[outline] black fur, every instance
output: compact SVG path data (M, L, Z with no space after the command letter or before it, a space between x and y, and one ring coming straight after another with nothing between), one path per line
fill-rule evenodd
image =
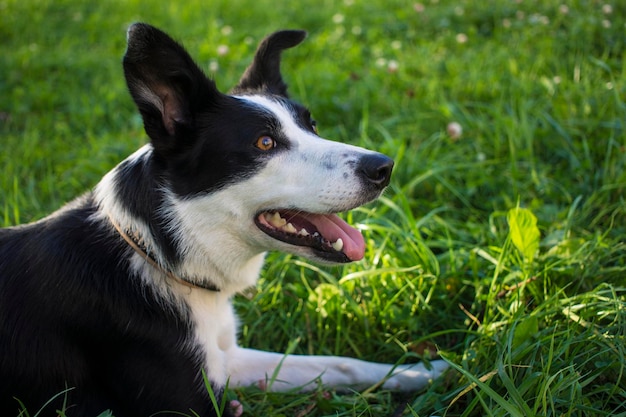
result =
M219 92L213 81L209 80L195 64L184 49L167 35L155 28L144 24L135 24L129 31L129 44L124 60L124 69L129 89L143 117L145 128L155 149L155 156L150 169L158 170L156 177L168 181L178 195L183 196L209 192L251 175L262 166L265 155L253 146L258 137L268 135L280 140L279 124L271 115L236 98ZM286 87L280 74L274 74L264 65L258 63L257 59L270 60L269 67L279 71L277 60L281 51L276 49L294 45L302 40L304 31L283 31L268 37L259 46L266 52L257 57L235 89L236 94L258 93L262 87L252 83L249 78L259 79L268 78L263 84L270 92L281 91L286 98ZM147 89L157 91L165 109L159 109L141 93ZM297 37L289 42L290 35ZM277 37L280 42L271 41ZM264 72L257 73L254 68Z
M66 404L66 416L89 417L109 409L118 417L144 417L159 412L169 415L194 412L201 416L215 416L201 373L203 361L191 338L193 334L187 309L172 303L131 274L129 262L132 251L103 216L95 216L100 210L91 192L38 223L0 230L0 415L16 416L21 401L33 416L48 400L59 394L38 416L52 416ZM254 141L261 135L272 135L280 141L278 122L268 114L234 97L220 93L213 82L206 77L181 46L159 30L144 24L135 24L129 30L128 47L124 60L124 71L131 94L141 113L154 151L119 165L115 179L115 197L131 215L149 225L153 236L169 264L178 263L178 247L164 227L166 221L159 209L164 203L163 188L183 198L211 192L252 174L264 164L267 156L254 147ZM238 95L261 91L283 101L287 96L286 87L279 72L280 51L302 42L304 31L285 31L271 36L262 43L255 59L235 90ZM294 106L303 124L312 129L309 112Z
M258 48L252 65L247 69L238 85L234 90L235 95L244 92L251 92L276 95L288 98L287 90L287 86L283 80L280 71L280 58L282 50L296 46L303 41L306 36L306 31L291 30L278 32L268 37L262 41Z
M0 411L7 416L17 415L18 404L14 397L23 402L33 414L55 395L66 389L71 389L45 408L44 416L52 415L65 401L69 406L67 416L94 416L107 409L114 410L116 417L146 416L164 410L187 412L192 409L202 415L212 415L206 393L202 391L200 358L192 349L181 349L192 335L185 312L162 308L165 301L129 276L127 262L129 249L111 229L87 220L97 209L88 195L73 205L38 223L14 229L5 229L0 232L0 277ZM173 381L188 381L184 385Z

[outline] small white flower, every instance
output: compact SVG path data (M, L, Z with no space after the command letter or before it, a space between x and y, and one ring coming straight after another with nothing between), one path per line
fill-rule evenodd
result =
M225 25L227 26L222 27L221 29L221 33L226 36L230 35L231 34L233 30L231 26Z
M229 47L226 45L219 45L217 49L217 53L219 56L223 56L227 54L229 51Z
M602 7L602 12L605 14L610 14L613 12L613 8L611 4L604 4Z
M463 33L460 33L456 35L456 41L461 44L463 44L467 42L468 41L468 37L467 35Z
M209 71L212 72L217 72L219 69L219 63L215 60L211 60L209 63Z
M452 139L457 139L461 137L462 133L462 126L457 122L451 122L447 125L446 129L448 136Z
M399 67L399 63L398 62L394 60L390 60L387 65L387 70L391 73L396 73Z
M337 13L332 17L332 21L336 24L340 24L344 22L345 18L343 14Z

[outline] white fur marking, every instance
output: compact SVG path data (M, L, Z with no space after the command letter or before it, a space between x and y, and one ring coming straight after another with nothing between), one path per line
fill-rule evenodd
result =
M432 380L438 377L448 368L448 364L441 360L431 361L432 369L427 369L423 363L397 366L370 362L345 357L327 356L286 355L236 347L227 352L230 380L232 388L250 386L262 381L266 382L263 386L272 391L284 391L298 389L305 391L314 389L319 381L327 388L343 390L350 389L364 389L384 381L382 388L400 391L414 391L422 389Z

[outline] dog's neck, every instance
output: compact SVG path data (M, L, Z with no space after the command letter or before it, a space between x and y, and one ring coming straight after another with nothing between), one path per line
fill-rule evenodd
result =
M99 210L93 219L111 226L112 220L123 233L116 232L121 236L125 234L141 251L133 250L146 268L146 279L156 271L167 277L171 275L186 279L174 282L180 284L185 281L191 281L197 288L202 286L221 290L215 293L230 296L256 284L264 259L264 253L261 247L249 245L232 238L227 228L237 222L224 217L231 208L222 206L218 211L215 205L223 205L222 195L204 200L206 204L198 206L197 201L189 206L189 201L182 200L166 189L157 187L147 178L143 180L136 177L150 171L144 167L151 162L152 145L146 145L140 149L103 177L94 190L93 197ZM132 213L128 206L128 199L135 198L143 204L146 210L157 210L162 220L159 225L167 230L159 241L145 219L154 217L146 213L142 216ZM147 189L159 189L160 201L145 201L146 195L141 193ZM145 254L149 254L159 267L150 264ZM174 258L168 257L168 250L175 250ZM216 216L217 211L223 214Z
M208 282L195 282L188 278L176 275L176 274L158 263L154 257L150 255L150 251L146 247L141 237L131 231L124 231L114 219L111 215L108 215L110 222L118 233L129 246L147 262L156 269L160 270L169 278L187 287L206 290L208 291L219 292L219 288L213 284Z

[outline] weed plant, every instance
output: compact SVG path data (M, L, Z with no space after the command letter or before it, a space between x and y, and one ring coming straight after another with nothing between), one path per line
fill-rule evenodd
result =
M38 219L94 185L104 173L146 141L140 119L125 88L120 62L125 46L124 29L133 21L148 21L180 39L223 90L233 86L251 58L257 42L269 32L286 27L308 29L309 41L285 54L283 66L293 97L310 106L323 136L379 150L396 158L396 167L391 185L381 200L345 215L362 230L368 244L365 260L349 266L324 268L290 255L271 253L258 287L234 300L242 321L240 344L263 349L296 353L344 355L385 362L427 361L440 354L452 369L423 392L403 396L376 389L340 395L320 388L311 394L264 392L254 388L227 391L228 398L239 398L248 416L626 416L626 202L626 102L626 5L616 1L496 1L304 0L297 2L228 0L169 2L121 0L104 2L1 0L0 15L0 222L6 226ZM450 121L460 123L462 135L445 130ZM36 415L37 410L24 410L22 415Z

